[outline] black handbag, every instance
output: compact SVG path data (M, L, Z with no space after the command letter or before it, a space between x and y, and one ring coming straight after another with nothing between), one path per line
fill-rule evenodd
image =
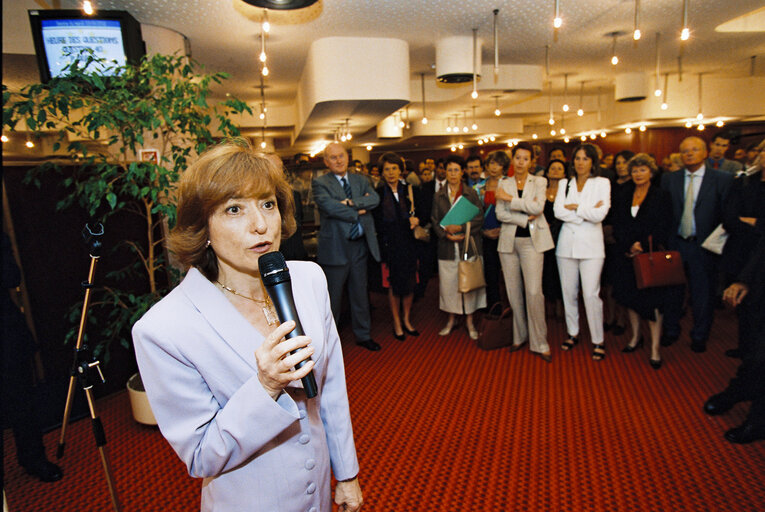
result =
M504 308L501 302L496 302L490 309L488 313L483 316L482 324L477 342L478 349L486 350L491 350L508 346L511 344L513 323L512 310L510 307Z

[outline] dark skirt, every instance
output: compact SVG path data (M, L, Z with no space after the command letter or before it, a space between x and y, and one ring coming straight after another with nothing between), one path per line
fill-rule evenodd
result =
M636 312L641 317L648 320L656 321L654 310L663 312L667 298L668 288L664 287L647 288L642 290L637 288L635 274L632 259L622 255L616 255L613 259L613 270L612 277L613 295L616 301L621 305Z

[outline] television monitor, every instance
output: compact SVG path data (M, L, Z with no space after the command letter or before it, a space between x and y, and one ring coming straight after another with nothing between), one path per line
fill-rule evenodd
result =
M93 15L88 16L79 10L28 10L41 81L46 84L51 78L62 75L64 67L74 59L82 49L89 48L93 50L95 56L110 61L115 60L119 66L128 63L137 64L145 53L145 45L143 41L139 22L126 11L98 11Z

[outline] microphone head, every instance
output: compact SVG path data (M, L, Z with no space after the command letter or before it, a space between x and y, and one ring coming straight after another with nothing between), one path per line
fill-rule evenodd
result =
M290 280L289 271L284 258L280 252L274 251L263 255L258 260L259 269L264 285L269 286L277 284L286 280Z

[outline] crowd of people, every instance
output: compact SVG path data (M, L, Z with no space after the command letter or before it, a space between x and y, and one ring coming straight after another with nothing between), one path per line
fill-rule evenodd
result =
M456 154L437 160L428 157L416 166L394 153L386 153L368 167L358 160L349 163L347 151L338 143L326 147L324 161L334 178L314 179L314 188L324 179L335 186L330 204L322 192L315 202L321 218L318 239L320 257L329 243L348 246L334 255L350 250L347 233L337 232L332 223L340 222L345 228L367 216L366 243L357 244L369 258L357 264L363 273L381 263L384 286L387 290L394 337L399 340L419 334L410 309L435 269L438 275L439 307L448 319L438 335L449 336L464 316L464 328L471 339L478 339L480 329L475 314L501 301L512 308L513 330L509 335L510 352L526 347L546 362L552 362L551 344L557 344L563 352L574 349L580 341L579 297L583 302L593 361L602 361L613 348L629 354L647 346L647 362L656 371L663 367L662 351L681 337L680 320L686 310L693 312L689 338L691 351L706 352L716 307L720 307L724 289L735 281L758 243L765 187L765 141L738 153L741 161L725 159L731 136L721 131L708 144L700 137L688 137L658 165L655 156L626 150L604 156L598 145L583 143L568 154L560 147L551 148L544 167L540 148L522 141L507 151L493 151L483 160L475 153L465 160ZM677 251L682 259L686 285L638 287L634 267L635 256L652 251ZM359 316L369 325L368 290L364 279L347 279L351 317L358 344L372 351L380 349L367 330L355 331ZM475 258L482 260L486 286L460 294L458 287L458 261ZM738 313L741 326L738 348L726 352L729 357L745 357L761 325L748 313ZM445 224L441 221L461 196L476 207L478 213L461 224ZM546 306L564 318L567 334L564 340L547 339ZM340 307L345 279L317 258L333 284L333 310ZM368 182L349 196L339 184L341 174ZM719 233L718 225L728 233L722 255L704 248ZM627 338L622 346L606 347L605 330ZM428 229L431 240L417 239L413 233L417 226ZM345 207L343 213L334 213L339 203ZM343 160L334 166L333 157Z
M395 153L384 153L369 174L362 162L350 162L346 148L334 142L323 151L327 172L305 183L309 173L297 173L304 187L289 183L279 159L257 152L245 141L229 141L207 151L184 173L178 189L177 220L167 244L187 270L184 280L135 324L133 334L138 365L159 427L193 476L204 478L201 509L243 509L256 497L266 509L330 509L332 472L337 482L333 498L340 510L359 511L363 502L345 382L342 348L337 326L346 292L356 344L374 352L382 348L371 336L368 269L379 261L395 340L419 335L411 306L437 267L440 308L448 317L438 335L451 336L462 316L469 338L479 338L478 311L507 298L515 320L508 340L512 353L525 347L548 363L552 361L552 343L569 352L580 342L579 293L581 289L595 362L606 359L605 329L619 325L604 321L601 281L606 280L613 300L625 310L631 333L622 351L633 352L642 346L641 320L647 321L651 367L662 368L661 348L677 341L686 294L683 286L638 287L631 259L647 251L672 248L683 257L692 313L691 348L698 353L706 350L717 294L737 308L740 325L738 347L727 354L743 361L730 385L704 403L706 414L724 414L740 401L753 401L746 422L724 434L730 442L745 443L765 439L765 240L761 218L765 193L765 141L750 166L739 170L698 137L688 137L679 146L683 170L660 172L652 155L620 153L606 169L597 146L582 143L569 155L556 147L545 168L537 165L538 151L528 143L465 161L455 154L438 163L429 158L418 169ZM319 230L315 262L260 259L282 249L292 260L301 247L300 225L306 188L318 212ZM563 340L548 339L545 306L562 300L567 334ZM286 275L301 322L280 318L285 295L272 295L272 287ZM482 260L486 286L463 286L459 263ZM720 224L729 234L721 257L705 248ZM284 244L298 233L295 247Z

